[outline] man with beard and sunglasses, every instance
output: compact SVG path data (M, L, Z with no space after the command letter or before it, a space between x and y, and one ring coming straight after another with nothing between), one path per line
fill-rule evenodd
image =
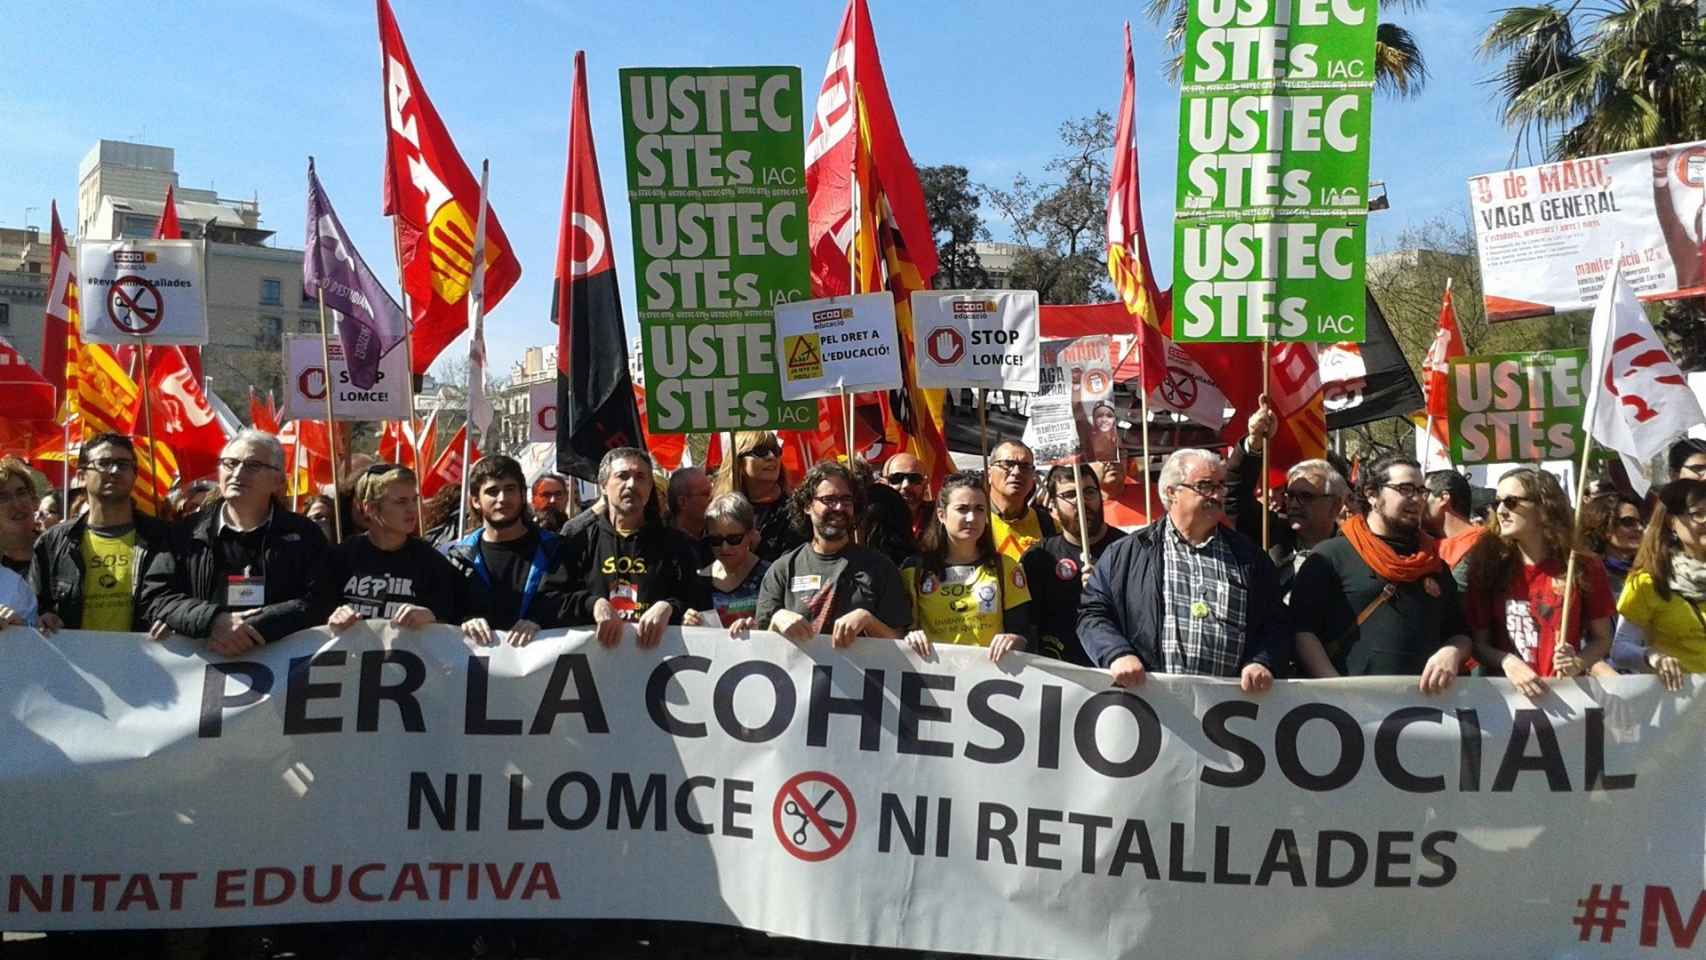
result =
M1313 677L1389 675L1418 676L1422 693L1441 693L1451 685L1470 652L1470 640L1456 582L1423 526L1424 501L1428 491L1418 462L1398 453L1380 457L1366 469L1356 505L1361 510L1341 524L1342 536L1319 545L1298 572L1291 596L1297 656L1302 672Z
M1127 534L1105 522L1104 501L1095 466L1082 464L1077 466L1057 465L1050 470L1044 483L1044 494L1059 534L1046 538L1025 553L1022 563L1032 600L1032 618L1040 625L1040 651L1045 655L1083 666L1093 666L1077 638L1077 623L1083 587L1094 570L1094 565L1107 548ZM1089 538L1089 565L1084 564L1078 511L1084 512L1084 526Z
M666 625L680 625L686 612L711 607L710 587L698 573L696 545L681 532L665 523L658 508L652 462L646 451L624 446L606 452L597 473L602 505L583 513L565 526L563 562L574 585L569 604L571 624L596 624L596 640L605 647L616 647L631 624L640 648L656 647Z
M755 616L732 624L730 634L740 637L751 627L773 630L799 643L827 633L836 647L846 647L861 635L898 640L911 626L913 617L909 595L897 566L879 552L853 543L854 518L864 510L863 490L845 466L823 461L812 467L791 497L795 528L810 541L785 553L772 564L761 586Z
M541 629L570 624L570 598L575 582L563 563L565 541L557 535L537 528L525 516L526 479L519 463L509 456L495 455L483 458L472 467L468 479L469 498L482 526L452 545L446 553L466 582L463 635L478 645L493 645L501 631L510 645L521 646L531 641Z
M1204 449L1182 448L1169 456L1159 475L1165 516L1113 544L1103 555L1084 590L1077 635L1092 663L1107 669L1115 685L1129 687L1143 682L1148 672L1238 678L1245 693L1262 693L1290 666L1291 637L1288 613L1279 595L1274 566L1256 543L1222 523L1227 489L1221 458Z

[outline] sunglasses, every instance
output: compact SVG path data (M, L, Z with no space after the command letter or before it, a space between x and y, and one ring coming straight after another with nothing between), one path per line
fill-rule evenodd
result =
M742 458L772 459L780 456L781 452L780 448L776 446L762 445L743 452L739 455Z
M734 547L739 545L745 541L748 534L744 532L740 534L726 535L704 535L703 541L707 547L714 549L719 546Z
M1515 512L1523 505L1535 502L1532 497L1514 496L1497 497L1494 502L1496 506L1501 507L1508 512Z
M923 485L925 477L922 473L912 472L895 472L886 475L884 479L889 485L898 487L904 484Z
M1616 520L1616 524L1619 528L1626 529L1638 529L1643 525L1640 517L1621 517Z

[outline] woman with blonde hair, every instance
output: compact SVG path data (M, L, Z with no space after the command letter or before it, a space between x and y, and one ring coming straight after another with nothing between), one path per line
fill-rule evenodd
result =
M1638 633L1635 644L1644 647L1639 658L1673 691L1680 688L1683 673L1706 673L1706 560L1706 481L1688 478L1671 481L1661 492L1616 609L1622 620L1618 639L1622 645L1625 633Z
M782 447L776 435L769 431L743 431L734 433L733 450L727 452L714 480L713 497L738 492L753 506L755 527L760 537L755 553L766 561L772 561L805 541L792 524L789 506L789 494L781 464Z
M1578 676L1590 671L1613 677L1617 673L1603 660L1610 653L1613 604L1605 569L1596 556L1576 551L1575 582L1567 617L1563 608L1564 586L1576 528L1570 503L1556 477L1542 469L1524 468L1508 472L1498 483L1488 535L1479 539L1469 554L1469 584L1465 611L1478 661L1512 681L1519 691L1532 698L1544 694L1546 678Z

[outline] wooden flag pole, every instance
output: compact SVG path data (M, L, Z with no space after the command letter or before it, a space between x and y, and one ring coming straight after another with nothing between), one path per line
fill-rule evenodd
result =
M458 540L465 535L466 504L468 499L474 411L472 400L474 377L478 376L483 402L489 406L489 400L485 400L485 362L482 331L484 304L484 284L485 232L488 213L488 184L489 160L483 160L469 291L471 317L469 327L470 336L479 338L480 347L478 371L470 365L470 380L465 391L464 443L461 459L461 500L464 508L458 513ZM489 443L489 437L482 440Z
M1573 519L1571 535L1566 544L1567 554L1565 582L1562 595L1559 634L1554 644L1568 644L1571 604L1574 592L1577 563L1576 541L1580 526L1580 516L1593 440L1592 429L1603 390L1595 389L1590 393L1582 422L1583 448L1573 493L1572 514ZM1615 253L1617 266L1608 282L1619 281L1624 247L1620 242ZM1610 343L1589 344L1599 349L1598 357L1604 357ZM1616 324L1607 317L1606 332L1608 339L1615 332ZM1598 376L1600 372L1595 367L1593 375ZM1590 360L1598 358L1590 355Z
M845 431L845 440L847 455L847 464L850 469L854 461L855 429L853 415L852 396L844 386L840 391L840 395Z
M986 403L987 387L978 387L978 404L980 435L980 447L982 456L983 470L986 476L989 469L989 450L987 424L987 408Z
M300 422L298 428L296 441L292 448L292 456L291 471L289 477L289 487L292 491L292 513L301 513L301 488L300 483L302 442L300 432Z
M1148 392L1144 387L1144 376L1140 373L1138 388L1140 396L1142 460L1142 473L1144 504L1144 514L1146 522L1153 522L1151 514L1153 510L1151 472L1151 453L1149 433L1149 423L1150 419L1148 397ZM1116 459L1120 450L1116 444Z
M151 412L148 366L148 343L143 337L137 337L137 347L140 366L140 390L142 398L142 412L144 423L149 475L148 481L149 501L158 517L164 500L163 492L158 489L160 471L157 458L157 447L154 439ZM69 511L69 503L65 508Z
M411 428L409 442L413 451L415 467L418 477L423 477L432 466L422 462L420 443L421 427L415 403L415 380L412 349L412 330L413 326L410 299L404 279L399 240L394 226L393 235L394 261L397 267L400 294L405 326L405 335L403 339L407 369L410 424ZM420 485L417 483L416 510L418 533L425 536L423 498L420 493Z
M1077 500L1075 510L1078 520L1078 526L1080 534L1081 562L1084 567L1088 566L1091 562L1087 529L1086 508L1087 492L1086 485L1082 482L1084 478L1082 465L1078 465L1074 467L1075 473L1075 485Z
M323 293L323 288L317 294L321 335L326 422L328 430L328 446L333 482L333 493L334 543L341 543L342 535L340 500L340 483L338 461L337 438L333 408L334 385L329 359L329 339ZM300 448L301 439L299 423L298 432L298 443ZM355 503L352 497L352 511Z
M1262 402L1267 403L1270 387L1271 349L1271 334L1265 334L1263 340L1262 363ZM1268 502L1268 496L1264 495L1261 499L1261 530L1262 548L1264 552L1270 548L1270 528L1271 506ZM1272 437L1264 437L1258 489L1267 492L1270 451ZM1277 436L1277 418L1274 432Z
M67 519L71 519L71 495L72 453L70 447L70 423L71 417L67 416L62 427L62 474L63 480L62 509Z

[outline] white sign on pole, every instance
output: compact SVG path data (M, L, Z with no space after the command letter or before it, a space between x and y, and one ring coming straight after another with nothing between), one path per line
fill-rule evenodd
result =
M1033 450L1039 463L1075 463L1081 460L1110 461L1119 458L1118 422L1112 402L1114 376L1112 345L1110 337L1101 335L1072 339L1046 340L1041 346L1039 391L1031 404L1023 441Z
M779 346L782 396L788 400L835 396L843 390L854 392L895 389L901 385L898 340L892 295L886 291L778 304L775 308L775 341Z
M1593 308L1614 264L1611 252L1623 244L1623 274L1642 300L1678 299L1706 295L1706 226L1706 140L1571 160L1470 177L1468 183L1488 320L1499 321Z
M205 345L208 341L204 244L200 241L131 239L114 241L86 240L78 245L79 292L83 341L91 343L135 345L140 339L151 345Z
M558 410L557 380L554 376L530 386L528 396L529 405L528 410L529 419L528 438L530 443L550 443L554 448L557 440Z
M394 348L382 357L376 382L371 389L361 390L350 381L341 341L335 338L326 344L332 369L333 415L337 421L372 421L410 418L411 383L405 350ZM286 334L285 339L285 374L283 417L323 421L325 415L325 391L328 385L323 363L320 336L312 334Z
M1034 291L1011 290L917 291L912 296L918 379L920 387L969 387L1036 392L1039 384L1038 333L1038 294Z

